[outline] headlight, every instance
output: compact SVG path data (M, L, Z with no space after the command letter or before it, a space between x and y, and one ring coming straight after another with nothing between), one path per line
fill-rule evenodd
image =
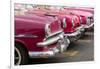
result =
M75 26L74 19L72 19L72 26L74 27Z
M63 28L66 28L67 26L66 22L66 18L63 18Z
M87 18L86 22L87 20L87 25L90 25L91 22L89 17L87 17Z
M80 15L80 23L82 23L82 17Z
M45 34L46 36L50 35L51 31L50 26L49 24L46 24L45 29Z

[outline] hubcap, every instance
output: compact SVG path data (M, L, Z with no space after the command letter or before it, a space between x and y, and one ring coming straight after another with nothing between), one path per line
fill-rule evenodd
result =
M15 55L14 62L15 60L15 65L19 65L21 62L21 55L19 50L15 47Z

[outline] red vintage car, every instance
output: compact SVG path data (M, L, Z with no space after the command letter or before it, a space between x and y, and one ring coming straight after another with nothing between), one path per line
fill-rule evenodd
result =
M15 23L15 60L14 58L15 62L15 65L20 65L29 63L28 62L28 58L33 58L46 57L53 56L57 53L60 52L61 54L64 50L65 51L69 44L70 43L67 37L65 35L64 37L63 29L61 27L61 23L59 19L57 18L52 17L48 16L43 16L45 15L39 16L38 16L34 14L35 15L23 14L16 14L14 17L15 21L14 19Z
M74 15L68 14L63 11L55 9L54 10L52 9L48 9L50 10L42 8L36 9L32 8L34 9L30 9L29 8L28 13L33 14L31 13L36 14L39 16L41 14L47 16L55 16L59 17L59 18L63 24L63 25L67 25L64 27L63 27L65 35L66 37L67 35L70 40L72 42L76 40L78 40L81 35L81 34L84 30L84 28L80 23L80 17L76 15Z
M94 14L94 8L90 8L82 7L73 7L75 8L71 7L70 8L66 8L72 10L77 10L89 12L93 14Z
M70 8L66 9L68 8L65 8L66 12L68 12L74 15L79 15L81 20L81 24L85 26L84 27L86 30L89 29L93 28L94 24L94 15L92 13L80 10L68 9Z

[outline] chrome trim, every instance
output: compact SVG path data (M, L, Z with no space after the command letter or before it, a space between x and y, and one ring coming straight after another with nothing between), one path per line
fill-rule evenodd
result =
M51 44L56 43L58 40L63 38L64 33L60 33L60 34L53 36L55 37L50 37L50 38L45 40L42 42L37 43L37 46L41 47L42 46L47 46Z
M85 30L86 29L90 28L95 24L93 23L89 24L91 25L84 25Z
M80 15L80 22L82 25L83 20L82 22L82 17Z
M76 29L76 30L81 32L85 31L84 26L85 25L82 25L77 28Z
M18 60L18 62L15 62L15 65L20 65L22 57L21 58L21 54L19 50L17 50L19 49L15 47L15 50L18 55L17 57L16 54L14 60Z
M61 53L65 51L66 51L67 47L68 47L70 42L68 38L66 36L65 38L62 32L61 34L60 34L55 37L55 36L51 38L50 37L50 41L49 39L44 42L43 42L39 45L43 45L42 46L47 44L47 45L51 43L54 43L56 40L57 43L56 44L57 46L53 48L49 48L49 50L47 51L29 51L29 56L32 58L34 58L47 57L53 56L57 53ZM54 41L53 42L53 40L54 40Z
M37 38L38 36L30 34L17 34L19 35L15 35L15 37L22 38Z
M88 19L87 24L88 25L92 24L91 23L91 18L95 19L93 18L93 14L92 16L88 16L87 19Z
M76 31L76 32L70 34L66 34L64 35L69 37L67 38L71 41L69 42L73 42L77 40L81 37L81 32L80 31Z
M67 26L66 22L66 18L63 18L63 28L66 28Z
M82 33L79 31L75 31L77 32L69 33L65 33L64 35L69 37L73 37L78 35Z
M58 43L57 48L58 48L60 53L62 53L67 50L68 47L70 42L68 38L67 37L63 37L62 40L58 40L58 41L57 45Z
M46 57L53 56L60 51L56 48L58 47L53 47L55 48L51 48L47 51L29 51L29 55L31 58L35 58Z
M29 52L29 56L32 58L37 58L38 56L38 58L42 57L46 56L44 57L49 56L53 56L55 53L52 51L49 51L45 52Z
M51 31L49 27L50 25L51 24L46 24L45 27L45 33L46 37L49 35Z
M70 33L65 33L65 36L69 36L68 37L71 42L78 40L81 36L82 34L85 30L83 25L79 26L81 27L76 28L76 32Z
M60 35L61 39L61 40L58 41L56 45L57 45L57 46L53 48L49 48L49 50L47 51L29 51L29 56L32 58L34 58L47 57L53 56L57 53L61 53L67 50L67 46L68 47L70 42L68 38L64 38L64 37Z
M90 22L90 17L87 17L86 20L86 24L89 25L90 25L91 21Z
M68 37L71 42L77 40L81 37L81 35L85 30L83 25L79 26L77 29L76 27L76 32L70 33L65 33L65 36L69 36Z
M74 27L75 26L74 19L72 19L72 27Z
M58 31L49 35L45 38L43 39L45 40L50 37L63 32L63 30L59 30L61 31Z

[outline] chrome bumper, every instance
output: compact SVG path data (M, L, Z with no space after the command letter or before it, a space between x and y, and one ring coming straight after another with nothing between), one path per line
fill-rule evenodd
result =
M81 36L83 31L84 33L85 30L83 25L79 26L81 27L76 28L76 32L70 33L65 33L65 36L69 36L68 37L71 42L78 40Z
M46 39L42 42L37 43L38 48L39 47L48 46L48 45L56 43L57 41L64 38L64 33L62 31L62 33L55 35L47 39Z
M65 36L72 37L76 36L82 33L79 31L75 31L77 32L69 33L65 33Z
M67 37L65 39L64 34L63 32L61 33L56 35L45 40L43 41L45 42L41 42L37 43L37 46L40 47L46 46L56 43L56 47L52 48L51 48L47 51L37 51L39 52L33 51L29 52L29 56L32 58L48 57L56 55L55 54L60 52L61 53L65 51L69 45L70 42Z
M36 58L45 57L49 57L54 55L59 52L58 51L55 47L55 49L51 51L39 52L32 52L34 51L30 52L29 53L29 57L32 58Z
M29 57L32 58L40 58L51 57L58 53L61 53L67 50L67 46L68 47L70 42L69 41L70 40L66 39L67 41L63 42L63 43L62 45L62 41L59 40L56 47L52 48L51 48L47 51L37 51L39 52L33 51L29 52Z
M76 32L69 34L65 34L65 36L69 36L68 37L71 42L78 40L81 35L81 32L80 31L76 31Z
M93 27L94 23L89 24L91 25L84 25L85 30L86 29L90 29L89 28Z
M84 32L85 31L84 26L84 25L79 26L81 27L76 28L77 31Z

